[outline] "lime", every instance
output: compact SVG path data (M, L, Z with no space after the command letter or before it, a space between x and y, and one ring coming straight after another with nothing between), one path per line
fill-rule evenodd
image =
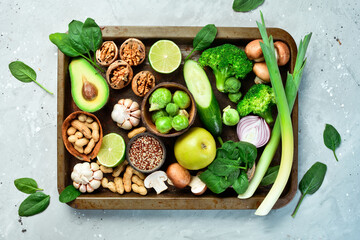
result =
M160 73L164 73L166 74L170 73L174 71L180 66L182 57L180 49L173 41L167 40L159 40L152 45L149 51L148 58L149 56L149 62L152 68L156 71Z
M124 161L125 157L126 146L123 137L115 133L109 133L103 137L103 139L97 158L101 165L103 165L107 167L114 167L118 165L122 162Z

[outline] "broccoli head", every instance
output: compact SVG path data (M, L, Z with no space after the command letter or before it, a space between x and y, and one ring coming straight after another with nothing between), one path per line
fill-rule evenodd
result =
M252 70L253 63L247 57L244 51L234 45L230 44L223 44L223 45L205 50L201 55L198 62L202 67L209 66L213 70L216 80L216 87L220 92L224 92L224 84L226 79L230 77L234 77L242 79Z
M271 111L272 106L275 104L275 95L273 90L270 86L263 84L256 84L251 87L242 100L238 103L237 107L237 111L238 111L241 117L243 117L251 113L255 114L265 119L266 123L272 123L273 119Z

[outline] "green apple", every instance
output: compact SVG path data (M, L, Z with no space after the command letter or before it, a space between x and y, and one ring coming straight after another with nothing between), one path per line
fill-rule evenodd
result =
M179 164L185 168L191 170L198 170L206 167L215 159L216 153L216 144L214 139L212 135L208 131L203 128L198 127L190 128L190 129L176 140L174 148L175 157Z

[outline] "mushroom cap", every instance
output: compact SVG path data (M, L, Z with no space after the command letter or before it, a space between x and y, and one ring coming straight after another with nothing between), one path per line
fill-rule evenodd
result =
M253 67L253 71L257 77L261 79L262 80L267 83L270 82L270 77L268 69L265 62L258 62L260 63L255 63Z
M161 181L163 182L167 180L168 178L165 172L163 171L156 171L148 175L144 180L144 184L146 188L153 188L153 187L152 183L156 181Z
M284 66L289 61L290 57L290 51L288 47L284 42L280 41L276 41L274 44L274 47L277 53L278 57L278 61L277 61L279 66Z
M201 195L206 191L207 187L205 183L201 181L200 177L199 179L199 174L196 176L192 176L191 179L191 183L190 181L189 185L191 188L191 192L195 195Z
M183 167L178 163L174 163L168 166L166 173L168 177L171 181L175 187L179 188L183 188L187 186L190 182L191 180L191 176L188 170Z
M260 42L264 42L260 39L256 39L248 43L245 48L245 52L249 60L254 60L255 62L264 61L262 50L260 44Z

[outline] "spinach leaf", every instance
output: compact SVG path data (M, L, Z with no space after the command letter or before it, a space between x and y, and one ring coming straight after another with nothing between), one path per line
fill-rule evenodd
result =
M263 4L264 0L234 0L233 5L233 10L239 12L247 12L252 10L255 9L262 4Z
M231 184L223 177L218 176L213 173L209 170L207 170L205 171L199 175L199 177L207 186L211 191L217 194L224 192Z
M246 142L241 142L241 141L236 143L239 150L239 155L241 159L241 161L248 165L246 166L249 168L251 168L252 167L256 159L257 155L257 149L253 144Z
M12 75L17 79L22 82L26 83L30 82L34 82L43 89L50 94L54 94L48 90L39 83L36 80L36 73L31 67L20 61L14 61L9 64L9 69Z
M93 19L89 18L87 18L84 23L82 27L81 35L81 39L84 45L87 49L89 49L95 53L97 49L101 47L102 41L102 33L100 28Z
M195 37L193 41L193 49L189 55L187 56L185 60L189 58L195 50L196 51L200 51L204 50L209 47L214 40L216 36L217 32L217 29L214 24L208 24L199 31Z
M74 48L70 41L69 35L65 33L53 33L55 34L50 34L49 37L50 41L58 47L61 52L70 57L76 57L81 55L81 53Z
M237 169L231 172L225 177L226 179L230 184L231 185L233 185L236 180L237 180L239 176L241 171L239 170L241 169Z
M276 178L278 174L279 168L280 166L278 165L276 166L271 167L266 171L265 175L260 183L260 186L266 186L274 183Z
M324 164L320 162L316 162L305 174L301 180L299 184L299 189L301 193L301 196L299 201L292 215L294 218L300 206L302 201L307 194L312 194L316 192L320 187L321 186L325 176L327 170L327 166Z
M14 183L17 189L22 192L29 194L34 193L37 191L42 191L43 189L38 188L38 184L37 183L34 179L30 178L19 178L14 181Z
M223 158L217 158L209 165L208 169L218 176L227 176L234 171L239 170L239 161L234 161L229 159Z
M63 190L59 196L59 201L63 203L67 203L72 201L76 199L77 197L81 195L81 192L72 185L69 185Z
M50 196L45 194L42 192L35 192L25 199L21 204L19 208L18 213L20 216L31 216L39 213L45 210L48 206L50 202Z
M336 161L338 161L338 159L335 153L336 148L338 148L341 142L341 137L337 130L331 125L327 123L324 131L323 134L324 143L326 146L328 148L333 151Z
M75 20L74 20L70 23L69 24L69 35L68 33L70 43L74 49L78 52L82 54L87 53L89 50L84 44L82 41L81 37L82 29L84 24L82 22Z
M245 171L241 171L241 172L238 178L233 184L232 186L235 191L239 194L243 194L247 189L249 185L249 183L247 175Z

